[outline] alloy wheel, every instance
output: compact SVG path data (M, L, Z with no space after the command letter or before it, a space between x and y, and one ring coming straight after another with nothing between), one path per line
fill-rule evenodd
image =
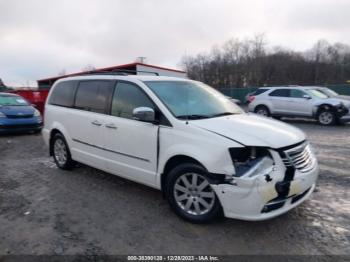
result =
M266 109L265 108L261 108L257 110L256 113L263 116L268 116L268 113Z
M213 208L215 201L215 196L214 192L209 183L205 177L196 173L187 173L182 175L176 180L174 188L174 197L177 204L182 210L189 214L194 215L202 215L207 213Z
M328 125L332 123L333 121L333 117L334 117L332 113L328 111L324 111L320 113L319 118L320 123L324 125Z
M66 163L67 159L67 149L65 144L63 140L61 139L56 139L56 141L54 143L54 154L55 158L59 165L63 166Z

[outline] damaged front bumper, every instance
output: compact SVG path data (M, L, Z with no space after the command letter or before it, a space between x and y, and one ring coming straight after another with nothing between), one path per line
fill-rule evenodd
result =
M342 123L346 123L350 122L350 112L349 114L341 116L340 118L339 116L339 121Z
M273 163L270 168L262 170L261 173L253 176L249 175L249 171L247 171L247 175L243 175L239 177L233 177L233 180L229 183L216 184L212 186L221 203L225 216L229 218L235 218L245 220L263 220L275 217L286 212L300 204L308 198L314 190L319 171L317 161L312 152L308 144L304 142L291 148L276 150L269 150L273 159Z

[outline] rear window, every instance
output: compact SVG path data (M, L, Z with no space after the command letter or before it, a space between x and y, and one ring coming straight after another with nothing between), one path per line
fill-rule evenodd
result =
M67 107L73 107L74 103L74 96L76 89L76 81L65 81L57 84L54 88L51 95L50 96L49 104Z
M259 95L269 90L270 89L260 89L256 90L256 91L251 94L254 95L254 96Z
M94 80L92 81L83 81L79 83L78 89L76 95L75 104L75 108L83 110L90 111L98 113L107 113L108 100L111 96L112 92L112 81L98 80Z
M269 96L280 97L289 97L290 91L289 89L279 89L272 91L269 95Z

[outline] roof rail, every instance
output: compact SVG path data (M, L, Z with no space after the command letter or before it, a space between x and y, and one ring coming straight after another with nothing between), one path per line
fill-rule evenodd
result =
M80 75L129 75L133 73L136 74L139 72L142 73L146 73L153 74L157 76L159 76L159 73L150 71L136 70L116 69L112 71L95 71L85 72L81 74L77 74Z

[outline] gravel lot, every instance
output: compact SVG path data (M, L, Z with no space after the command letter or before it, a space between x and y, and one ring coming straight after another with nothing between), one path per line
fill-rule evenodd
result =
M40 135L1 136L0 142L0 255L9 254L189 254L215 254L219 255L234 254L345 254L350 255L350 136L350 125L334 127L321 127L311 122L289 121L305 131L317 152L321 170L318 186L311 199L283 216L268 221L258 222L247 222L223 218L206 225L191 224L180 219L172 212L160 192L149 188L82 165L70 172L57 169L51 159Z

